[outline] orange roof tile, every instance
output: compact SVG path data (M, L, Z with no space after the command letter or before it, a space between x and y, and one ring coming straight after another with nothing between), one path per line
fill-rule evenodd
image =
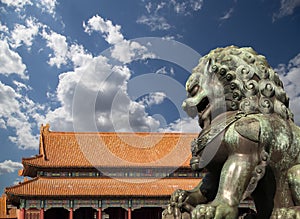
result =
M170 167L189 166L190 152L190 143L198 134L180 133L85 133L63 132L53 132L44 130L41 134L40 151L40 155L32 158L23 158L23 164L31 166L42 167L98 167L109 166L113 167L120 166L155 166Z
M181 178L173 179L175 178L153 179L124 179L102 178L58 178L36 177L38 178L21 183L21 184L6 188L5 192L9 195L22 196L35 196L33 197L44 196L58 197L65 196L140 196L168 196L173 193L177 188L188 190L192 189L199 183L199 179L195 178Z

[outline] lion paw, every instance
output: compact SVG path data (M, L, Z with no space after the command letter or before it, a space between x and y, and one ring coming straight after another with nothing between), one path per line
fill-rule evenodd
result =
M232 207L226 204L222 204L215 206L208 204L206 205L199 205L193 210L191 215L191 219L233 219L237 218L238 209L236 207Z
M179 189L175 191L171 196L170 202L171 206L175 206L176 207L181 208L183 203L187 197L188 195L187 196L187 191Z
M300 219L300 210L295 209L291 208L279 208L274 210L270 219Z

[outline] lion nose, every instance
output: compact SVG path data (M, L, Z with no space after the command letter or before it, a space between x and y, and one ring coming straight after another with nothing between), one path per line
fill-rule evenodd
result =
M182 108L188 115L189 116L193 118L195 118L197 115L198 114L197 107L193 106L190 106L186 101L186 99L182 104Z

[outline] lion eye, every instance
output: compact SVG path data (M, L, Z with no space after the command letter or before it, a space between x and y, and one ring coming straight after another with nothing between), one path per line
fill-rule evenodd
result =
M199 85L197 85L193 86L193 88L189 91L191 92L189 92L192 97L196 95L199 90L200 86L199 88Z

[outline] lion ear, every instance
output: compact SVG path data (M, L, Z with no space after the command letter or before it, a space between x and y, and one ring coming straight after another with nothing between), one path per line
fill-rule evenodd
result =
M242 118L238 121L235 123L234 128L240 135L252 141L259 142L260 134L260 124L258 120L254 118L249 118L245 117L247 118Z

